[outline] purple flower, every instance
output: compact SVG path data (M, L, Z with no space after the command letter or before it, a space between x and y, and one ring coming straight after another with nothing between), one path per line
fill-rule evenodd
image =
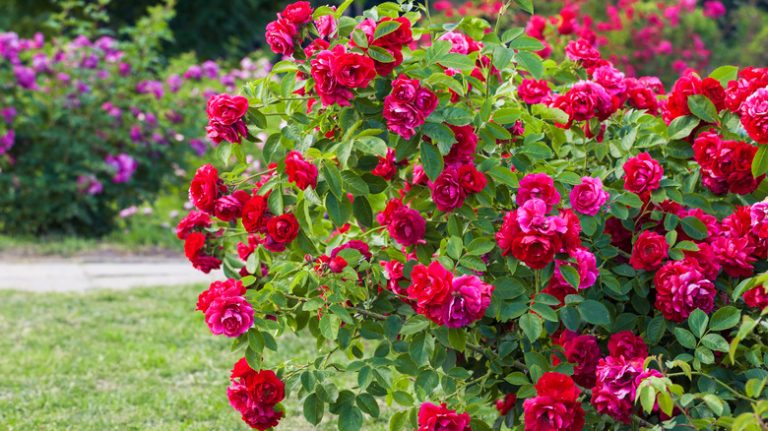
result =
M115 173L112 179L113 183L125 183L130 180L138 167L138 163L129 155L125 153L122 153L116 156L109 155L104 159L107 165L114 169Z
M18 55L21 49L18 35L16 33L8 32L6 33L0 33L0 55L8 60L15 65L19 63Z
M91 89L89 85L82 81L78 80L75 85L77 91L81 94L83 94L90 93Z
M119 119L121 116L121 109L110 102L104 102L101 107L108 115L114 117L112 118Z
M2 116L7 124L11 125L17 115L17 111L14 107L10 106L12 107L7 107L0 110L0 116Z
M203 74L209 78L214 79L218 77L219 73L219 66L214 62L209 60L202 64L202 70Z
M200 156L204 155L207 149L207 145L205 141L201 139L195 139L197 138L189 140L189 144L198 156Z
M0 155L7 153L13 146L15 142L15 132L11 129L4 135L0 137Z
M82 175L78 176L77 181L78 190L82 193L90 195L95 195L101 193L103 190L103 186L101 182L92 174Z
M142 135L141 126L135 124L131 126L129 134L130 138L133 142L137 142L141 141Z
M136 91L140 94L153 94L156 99L160 99L163 97L164 93L163 83L159 81L150 80L146 80L138 83L136 87Z
M171 92L176 93L181 87L183 83L182 79L179 75L175 74L171 74L167 79L167 83Z
M132 216L136 214L138 212L138 208L135 206L131 206L129 207L124 209L119 212L119 217L123 218L127 218Z
M42 53L35 53L32 58L32 66L34 70L38 73L52 72L50 59L48 58L46 54Z
M130 64L123 62L121 62L118 66L119 75L124 77L129 75L131 71L132 68Z
M35 71L31 68L23 66L14 66L14 74L16 78L18 85L23 88L31 90L37 89L36 76Z
M201 67L196 65L191 65L183 75L184 79L199 80L202 78L202 71Z

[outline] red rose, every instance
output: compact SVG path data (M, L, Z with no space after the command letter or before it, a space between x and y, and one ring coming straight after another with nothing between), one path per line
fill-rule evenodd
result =
M544 173L532 173L525 176L520 180L516 198L516 202L518 206L522 206L526 201L532 198L540 199L546 203L548 212L555 206L560 203L561 196L555 187L553 179L548 175Z
M523 404L524 414L525 431L581 431L585 423L583 409L577 399L580 392L570 377L559 373L548 372L543 374L535 386L538 394L536 397L527 399Z
M199 232L193 232L188 235L185 241L184 247L185 255L188 259L193 260L204 247L206 238L204 234Z
M337 56L345 53L345 49L343 45L337 45L331 50L326 50L321 52L310 62L311 66L310 72L315 82L315 90L324 106L329 106L333 104L340 106L349 106L354 97L354 93L347 87L338 82L334 70L334 63Z
M589 68L600 62L601 58L600 52L586 39L581 38L579 39L570 41L565 48L565 52L568 59L581 63L585 68Z
M284 384L276 375L272 370L261 370L246 381L248 391L252 394L255 401L261 404L274 405L280 402L284 399Z
M655 307L660 310L666 319L675 322L680 322L688 318L691 312L697 308L709 314L713 309L716 291L712 282L706 279L694 262L684 260L667 262L655 275L654 284L656 291Z
M221 220L228 222L240 217L243 205L250 199L250 195L245 190L237 190L230 195L222 196L216 202L214 208L215 216Z
M624 188L631 192L639 194L655 190L660 187L660 182L664 172L662 166L647 153L640 153L638 156L629 158L623 167L625 174L625 179Z
M253 403L242 415L242 420L252 428L262 431L270 430L278 425L280 420L284 414L282 411L275 410L274 406Z
M591 81L579 81L573 85L565 95L558 98L554 105L569 114L569 122L576 121L585 121L595 117L601 120L608 118L615 110L611 97L601 85Z
M188 215L183 218L177 225L176 232L178 239L183 240L196 229L203 229L211 226L212 223L209 215L200 211L190 211Z
M513 393L509 393L511 394L506 394L504 398L497 400L495 406L500 416L506 416L514 407L517 401L517 396Z
M460 167L458 171L459 182L462 189L466 194L479 193L487 186L487 180L484 174L476 169L475 165L468 164Z
M277 54L292 55L294 51L294 38L297 34L298 31L294 23L287 19L283 18L278 18L277 20L269 23L266 27L266 40L273 52Z
M234 143L240 143L243 137L248 133L245 121L241 119L230 125L226 125L216 122L209 123L209 124L206 128L207 137L216 144L218 144L224 141Z
M255 195L243 205L241 217L243 225L246 230L251 233L266 231L265 226L268 213L267 206L267 201L265 197L260 195Z
M530 234L528 235L520 235L513 239L511 245L511 251L514 257L522 261L532 269L541 269L553 261L555 255L558 251L560 247L560 240L555 236L547 236L536 234Z
M192 203L199 209L207 213L211 213L214 211L215 203L222 192L227 191L223 183L219 178L217 169L209 164L205 164L197 170L191 182L189 190L189 197Z
M451 147L450 151L444 158L445 165L460 165L473 163L477 147L478 137L475 133L472 125L461 126L447 125L453 131L456 141Z
M215 122L227 126L232 125L246 115L249 106L248 101L244 96L233 96L224 93L215 95L208 99L206 112L208 116L209 122Z
M387 150L386 156L378 158L378 163L376 167L371 171L372 174L383 178L389 182L397 173L397 168L395 150L388 147Z
M701 80L695 73L688 71L676 81L671 90L666 104L666 108L664 112L664 120L670 121L676 118L687 115L691 113L687 103L689 95L702 94Z
M755 287L748 290L744 293L743 298L744 302L750 307L755 308L762 310L768 307L768 288L764 285L759 285Z
M719 111L725 108L725 99L726 95L724 89L718 80L708 77L702 80L701 86L702 92L715 106L718 111Z
M426 222L419 212L404 205L402 205L392 212L390 220L387 226L389 233L393 239L403 246L411 246L423 242L426 230Z
M438 262L434 261L428 267L421 264L414 266L411 272L411 284L407 290L409 296L415 299L418 307L423 308L438 306L443 304L449 299L452 288L453 275Z
M298 235L299 227L297 219L294 215L289 213L290 214L284 214L276 217L272 217L267 223L267 231L270 238L276 242L286 244L294 240Z
M519 96L525 103L534 104L542 103L545 98L551 94L549 83L545 80L523 79L517 90Z
M648 356L648 349L643 339L630 331L622 331L612 335L608 343L608 348L611 356L616 357L623 357L628 360L637 359L639 358L644 359Z
M308 23L312 17L313 10L309 2L305 1L299 1L286 6L280 16L295 24L299 25Z
M439 211L447 212L451 211L462 206L465 198L465 194L461 185L458 171L454 168L445 168L438 176L431 186L432 195L432 199Z
M428 402L424 402L420 407L418 415L418 427L417 431L473 431L470 425L471 417L466 413L457 413L456 411L447 409L445 404L438 406Z
M410 44L413 40L410 20L405 17L392 18L390 17L384 17L377 23L377 27L385 22L392 21L400 23L399 27L394 31L379 38L374 40L373 44L376 46L389 47L395 47L402 48L402 46Z
M566 360L570 363L574 364L574 369L573 380L580 385L587 388L592 388L595 384L595 373L597 366L599 360L602 356L596 337L589 335L578 335L569 331L565 331L561 336L559 342L563 347Z
M373 61L368 57L359 54L343 52L336 55L332 64L332 70L337 83L344 86L355 88L363 88L367 87L371 80L375 78L376 72Z
M247 290L240 280L228 279L224 281L215 281L211 283L208 289L199 294L196 309L204 313L216 298L226 296L244 296Z
M668 255L668 245L664 236L652 231L643 231L638 237L634 244L629 264L636 270L654 271L660 268Z
M741 107L741 122L749 136L760 144L768 144L768 89L762 88L755 92L745 100Z
M298 151L291 151L286 155L285 162L285 168L289 181L294 183L298 187L303 190L310 186L314 189L317 185L318 169L314 164L306 161Z

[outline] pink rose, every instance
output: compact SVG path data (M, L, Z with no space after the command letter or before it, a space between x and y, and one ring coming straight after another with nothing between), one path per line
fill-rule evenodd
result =
M660 187L660 182L664 172L662 166L647 153L644 152L635 157L629 158L623 167L625 173L624 188L629 191L638 194L655 190Z
M768 144L768 89L764 88L760 88L745 100L741 107L741 122L750 137L760 144Z
M546 97L551 94L549 83L545 80L523 79L517 90L519 96L525 103L534 104L542 103Z
M577 212L586 215L593 216L597 214L605 203L609 200L610 196L603 188L602 182L599 178L587 177L582 177L582 182L574 187L570 193L569 197L572 208Z
M451 211L462 206L466 196L462 188L458 172L455 168L446 168L440 173L436 179L431 185L432 199L439 211L447 212Z
M245 116L249 106L248 101L245 97L239 96L233 96L223 93L214 96L208 99L206 112L207 111L209 122L215 122L227 126L232 125Z
M266 40L273 52L277 54L292 55L294 51L294 38L297 34L298 31L294 23L285 18L278 18L277 20L269 23L266 27Z
M428 402L424 402L420 407L418 414L418 427L417 431L471 431L470 420L470 416L466 413L459 414L455 411L447 409L445 404L438 406Z
M535 198L540 199L546 203L548 212L556 205L560 203L560 194L554 186L554 181L550 176L544 173L535 173L533 174L528 174L520 180L519 187L516 198L516 203L520 205L524 204L528 199Z
M213 301L206 310L205 315L205 320L209 328L214 335L225 335L229 337L235 338L245 333L252 326L254 317L254 310L244 297L240 296L221 296Z
M492 285L485 283L477 277L472 275L465 275L453 279L452 288L452 297L443 309L445 314L444 321L445 326L453 328L464 327L482 318L491 301L491 296L494 289Z
M706 279L695 264L686 260L681 261L671 261L661 267L654 277L654 285L656 289L655 307L660 310L666 319L675 322L680 322L688 318L691 312L697 308L709 314L713 309L716 291L712 282Z
M423 242L426 230L426 222L419 212L404 205L400 205L397 209L392 212L387 228L389 233L393 239L403 246L411 246Z

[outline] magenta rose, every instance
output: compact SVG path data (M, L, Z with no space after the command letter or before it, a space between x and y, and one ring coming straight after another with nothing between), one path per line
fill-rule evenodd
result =
M524 204L528 199L535 198L540 199L546 203L547 207L547 211L551 210L554 206L560 203L561 196L555 187L553 179L548 175L544 173L528 174L520 180L519 187L516 198L516 203L520 205Z
M539 80L531 79L523 79L517 90L519 96L525 103L534 104L542 103L551 93L548 81L543 79Z
M660 310L666 319L675 322L680 322L688 318L691 312L697 308L709 314L713 309L716 291L713 283L704 277L695 263L687 260L667 262L654 276L654 285L656 289L655 307Z
M338 82L334 70L334 63L336 56L344 53L345 49L343 45L337 45L331 50L325 50L321 52L310 62L311 66L310 72L315 82L315 90L320 98L321 102L324 106L329 106L335 104L339 106L349 106L354 97L354 93L347 87Z
M451 211L462 206L466 196L462 188L458 172L455 168L447 168L442 171L431 185L432 199L435 204L440 211L447 212Z
M445 404L438 406L428 402L424 402L420 407L418 414L418 427L417 431L471 431L470 421L471 419L467 413L460 414L455 411L448 409Z
M245 333L252 326L254 317L254 310L244 297L240 296L223 296L214 300L209 306L205 313L205 320L209 328L214 335L225 335L229 337L235 338Z
M285 18L279 18L275 21L271 21L266 27L266 40L273 52L277 54L292 55L294 51L294 38L297 34L298 31L294 23Z
M638 156L629 158L623 167L625 174L625 179L624 188L629 191L638 194L658 189L660 186L660 182L664 172L662 166L647 153L640 153Z
M646 344L642 338L636 335L632 331L624 330L611 335L608 344L608 348L611 356L616 357L623 357L629 360L639 358L644 360L648 355L648 349Z
M570 193L569 198L573 210L581 214L592 216L596 215L604 204L609 200L610 196L603 188L602 182L599 178L589 177L582 177L582 182L574 187Z
M232 125L246 115L249 106L248 101L245 97L239 96L232 96L225 93L215 95L208 99L207 106L207 113L209 122L215 122L227 126Z
M452 297L444 308L444 325L448 327L455 328L467 326L483 317L487 308L490 304L491 298L494 288L492 285L485 283L477 277L472 275L465 275L453 279L452 288Z
M426 229L426 222L419 212L404 205L392 212L387 228L390 235L402 246L411 246L423 242Z

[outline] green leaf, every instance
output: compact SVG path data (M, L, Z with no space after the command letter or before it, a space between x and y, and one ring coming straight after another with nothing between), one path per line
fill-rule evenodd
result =
M337 338L341 321L339 317L335 315L331 314L324 314L320 320L319 327L321 334L327 339L334 342Z
M433 143L437 144L440 148L444 147L450 148L456 141L454 133L449 127L441 123L425 123L422 129L424 133L432 139ZM443 153L447 154L447 151Z
M718 113L716 108L709 98L703 95L690 95L687 100L688 106L691 111L695 116L708 123L718 123Z
M643 206L643 202L638 195L628 192L620 195L617 201L626 205L633 208L640 208Z
M462 352L466 349L467 337L466 333L463 329L459 328L448 328L448 340L450 347L460 352Z
M709 319L705 312L697 308L689 315L688 319L688 323L689 327L694 335L698 338L702 337L706 330Z
M527 51L519 51L516 56L517 63L525 69L530 72L533 77L540 80L544 73L544 68L543 63L541 59L536 53Z
M380 414L380 409L377 402L373 396L367 393L363 393L357 396L356 401L357 406L364 412L370 416L374 418L378 418Z
M646 329L646 338L650 344L654 345L660 341L663 336L666 329L666 321L663 316L659 315L650 320Z
M408 422L408 411L399 411L392 415L392 417L390 418L388 430L391 431L400 431L404 430Z
M395 31L400 27L401 23L398 21L391 20L389 21L383 21L379 23L376 27L374 34L374 41L382 37Z
M270 211L274 214L279 215L283 214L284 210L284 204L283 195L281 189L277 188L276 190L273 190L267 200L268 207Z
M539 338L543 331L543 324L542 320L538 315L528 313L521 316L519 320L519 324L528 339L532 342Z
M544 48L542 44L539 40L529 36L520 36L510 42L509 47L516 50L539 51Z
M638 397L640 400L644 412L649 413L652 411L655 403L656 395L655 390L652 386L647 384L648 385L643 385L639 392Z
M342 183L342 179L341 174L337 167L333 163L328 161L324 161L321 166L321 171L326 182L330 190L334 195L337 199L341 199L343 195Z
M525 385L530 384L530 380L524 373L520 372L513 372L505 377L505 381L509 383L517 386L521 386Z
M588 299L582 302L577 306L580 314L583 320L589 323L599 325L606 325L610 324L610 314L607 308L602 303L595 300Z
M329 215L335 226L339 227L344 225L351 215L352 210L352 206L346 196L340 200L335 197L332 193L327 193L325 201L325 205Z
M351 405L346 405L341 411L338 421L338 426L340 431L358 431L362 429L363 420L363 416L360 409Z
M387 152L387 146L386 142L382 139L378 137L374 136L360 136L355 138L356 146L359 150L364 152L368 154L372 154L377 156L382 157L386 156Z
M453 236L448 239L446 250L449 257L458 260L461 256L463 248L463 243L460 237Z
M460 126L468 125L473 119L474 115L468 111L461 108L453 107L447 107L442 111L442 115L445 121L450 124Z
M343 171L341 174L345 190L355 196L367 196L370 192L367 183L360 177L351 171Z
M683 328L678 327L674 328L673 332L678 342L684 347L690 349L694 349L697 344L696 337L689 331Z
M736 80L738 76L738 67L730 65L726 65L717 68L710 73L709 77L717 80L725 87L729 81Z
M368 48L368 38L366 34L359 28L355 28L352 32L351 36L353 41L358 47L363 48Z
M768 145L759 145L756 153L752 163L751 169L752 175L756 178L764 174L768 173Z
M521 113L518 108L501 108L493 113L493 122L504 125L509 124L515 123L520 117Z
M444 67L464 71L472 70L475 66L475 62L471 58L466 55L458 54L454 53L450 53L441 58L438 63Z
M522 154L526 154L535 160L543 160L548 159L554 156L554 154L547 144L541 142L533 142L525 145L518 151Z
M314 425L318 425L321 421L323 417L324 413L324 404L315 393L311 393L305 400L303 404L303 413L304 417L310 424Z
M424 171L433 182L442 171L444 164L442 156L433 144L422 142L421 144L421 159Z
M716 416L722 416L724 409L724 402L720 398L715 395L711 394L706 394L703 398L705 402L709 408Z
M729 343L719 334L710 333L701 338L701 343L706 347L712 350L717 351L724 352L728 352L729 348Z
M391 53L385 49L377 46L370 46L367 51L369 56L374 60L383 63L390 63L395 61L395 60Z
M567 282L574 288L578 290L580 283L580 276L576 268L568 265L562 265L559 269L560 273Z
M353 216L358 220L360 226L367 228L373 226L373 216L372 209L369 202L367 198L363 196L359 196L354 199L352 206Z
M668 136L670 140L682 139L688 137L700 121L698 118L691 116L682 116L674 119L670 124L668 130Z
M489 175L495 180L512 188L517 188L519 184L518 180L514 173L508 168L504 166L495 166L486 173Z
M557 314L554 310L547 305L542 303L534 303L531 307L532 311L536 312L539 315L544 319L551 322L558 322L559 320Z
M420 332L424 330L429 327L429 321L421 317L417 316L411 318L404 324L400 330L400 334L406 336L415 334Z
M515 0L515 3L524 11L532 15L534 12L534 8L533 1L531 0Z
M709 325L710 330L717 331L733 328L739 323L741 316L741 311L735 307L731 306L726 306L717 310L711 317Z
M681 223L684 232L690 237L697 240L702 240L708 237L708 231L706 226L699 218L692 216L682 218Z

